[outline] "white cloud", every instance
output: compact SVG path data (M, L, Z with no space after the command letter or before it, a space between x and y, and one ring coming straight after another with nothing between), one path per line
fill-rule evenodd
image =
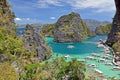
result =
M57 6L64 6L68 5L72 7L74 9L90 9L90 8L95 10L95 12L107 12L114 11L115 10L114 1L115 0L38 0L37 6L40 8L46 8L50 6L50 5Z
M115 10L114 1L115 0L72 0L70 1L70 0L66 2L71 5L74 9L87 9L88 8L95 9L96 12L107 12L114 11Z
M50 17L50 19L55 20L53 19L57 19L54 17Z
M15 18L15 21L26 21L30 20L30 18Z
M30 18L26 18L26 20L30 20Z
M58 6L62 6L61 1L59 0L38 0L38 2L37 6L40 8L46 8L50 6L48 5Z
M23 19L19 18L15 18L15 21L21 21Z

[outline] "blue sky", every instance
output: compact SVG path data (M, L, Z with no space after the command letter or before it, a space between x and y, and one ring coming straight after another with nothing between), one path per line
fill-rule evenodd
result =
M15 21L20 24L33 23L39 23L37 22L46 23L55 23L60 16L71 13L73 11L79 13L83 19L93 19L103 21L112 21L112 19L115 13L115 9L114 0L9 0L10 4L12 5L12 9L15 13L16 14L16 18Z

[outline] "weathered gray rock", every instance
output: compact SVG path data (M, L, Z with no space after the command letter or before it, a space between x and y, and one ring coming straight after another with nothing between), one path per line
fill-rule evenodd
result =
M96 35L95 31L90 31L90 36L96 36Z
M35 30L34 27L30 26L32 25L27 25L25 31L24 39L25 47L29 50L27 51L31 51L37 54L34 55L41 57L40 58L41 60L45 60L49 58L50 58L50 57L52 54L51 48L48 46L43 38L40 34L40 33Z
M40 30L41 35L47 37L54 37L54 30L55 32L54 28L54 24L45 24L45 26L44 24Z
M7 0L0 0L0 27L5 27L6 29L6 33L11 34L15 34L14 20L15 16L13 12L11 11L10 6Z
M120 33L119 35L120 31L120 7L119 3L120 5L120 0L115 0L116 8L116 13L113 19L112 28L109 35L108 34L108 38L106 42L109 46L111 46L115 43L119 41L120 41Z
M101 25L97 27L96 26L95 32L97 35L102 34L109 34L111 29L112 24L111 26L111 24L106 24L108 25Z
M5 30L5 33L3 33L2 29L0 29L0 32L2 32L2 34L8 34L14 36L15 35L14 24L14 17L15 17L13 12L11 11L10 6L7 0L0 0L0 27L4 27L5 28L4 32ZM4 62L8 60L7 55L6 57L5 53L3 54L1 51L0 54L0 62ZM0 44L0 46L3 48L2 44L3 45L2 41L0 41L1 46ZM7 51L7 48L6 51L3 52L8 52ZM8 45L6 44L4 44L4 45ZM1 36L0 38L2 39Z
M83 41L85 38L86 37L88 36L89 32L88 28L84 22L82 20L79 14L77 13L71 12L73 13L71 13L67 15L65 15L59 18L55 25L54 37L54 41L59 42L76 42Z
M10 29L12 25L13 27L14 23L14 18L15 16L13 12L11 11L10 6L11 5L9 5L7 0L0 0L0 12L2 16L0 16L0 25L3 26L10 27ZM3 22L3 20L4 20L4 21Z

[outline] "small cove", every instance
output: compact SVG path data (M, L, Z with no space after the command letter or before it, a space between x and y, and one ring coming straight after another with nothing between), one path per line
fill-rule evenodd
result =
M51 58L56 58L56 54L57 55L58 55L57 57L60 57L68 55L72 58L76 58L82 60L87 56L91 56L92 53L96 53L100 55L100 57L94 57L98 60L86 60L85 63L88 64L93 64L97 65L97 69L98 69L103 72L103 75L107 77L113 77L120 78L120 71L116 71L111 69L115 66L113 65L114 66L105 65L105 61L104 63L100 62L97 61L102 57L103 57L104 53L105 52L101 52L105 49L103 48L99 48L97 47L97 43L99 40L100 39L105 40L107 39L107 35L96 35L98 36L90 37L85 41L76 43L57 43L53 41L53 38L48 37L45 39L47 42L51 47L53 51L53 57ZM68 48L68 46L72 46L75 48ZM108 62L112 62L112 60L108 60ZM92 70L94 69L92 68L88 68Z
M81 60L85 60L83 59L87 56L91 56L92 53L97 53L101 55L99 56L103 56L103 52L101 52L105 49L101 48L97 48L97 44L96 44L100 39L105 40L107 39L107 35L99 35L95 36L87 38L88 39L82 42L72 43L57 43L52 40L54 39L50 37L46 37L45 39L46 41L50 46L52 48L53 54L52 58L56 58L56 54L57 55L58 55L57 57L62 57L68 55L72 58L76 58ZM84 63L89 64L95 64L97 65L97 69L101 70L102 71L104 76L109 77L113 77L120 78L120 71L114 71L111 69L115 66L114 65L112 66L108 66L104 64L106 63L98 63L98 61L94 61L92 60L88 60ZM24 28L18 28L17 34L19 35L23 35L24 33ZM68 48L68 46L74 46L74 48ZM88 68L92 70L94 68ZM100 58L101 57L97 58L97 60ZM112 60L108 61L111 62L112 62Z

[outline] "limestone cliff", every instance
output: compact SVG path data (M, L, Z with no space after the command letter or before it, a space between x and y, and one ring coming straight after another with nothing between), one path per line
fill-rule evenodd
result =
M111 28L111 24L106 24L108 25L101 25L97 27L96 26L95 33L99 35L100 34L106 34L110 33Z
M55 25L54 40L54 41L59 42L78 42L83 40L88 36L89 32L88 28L81 18L79 14L74 12L71 13L67 15L65 15L59 18Z
M14 26L14 20L15 16L13 12L11 11L9 3L8 4L7 0L0 0L0 27L7 27L6 30L8 30L7 33L11 34L9 33L14 33L14 29L16 29L12 26Z
M116 13L113 19L112 28L109 35L108 36L107 42L106 43L110 46L112 47L116 42L120 41L120 0L115 0L116 8Z
M52 54L51 48L48 46L43 38L39 33L39 32L36 31L33 26L29 25L27 25L26 28L24 38L25 47L29 50L27 51L31 51L35 53L35 57L36 56L40 57L41 60L45 60L49 58Z
M43 25L44 26L40 29L40 33L44 36L47 37L55 37L53 36L54 34L54 24L47 24Z
M13 12L11 11L10 6L7 0L0 0L0 48L1 46L0 51L0 62L3 62L7 60L6 56L6 52L7 54L8 52L7 53L8 49L5 49L9 47L8 44L10 44L6 42L9 41L8 36L16 37L15 36L14 26L13 28L14 24L14 17L15 17ZM7 45L5 48L4 45ZM11 40L10 42L12 42Z

